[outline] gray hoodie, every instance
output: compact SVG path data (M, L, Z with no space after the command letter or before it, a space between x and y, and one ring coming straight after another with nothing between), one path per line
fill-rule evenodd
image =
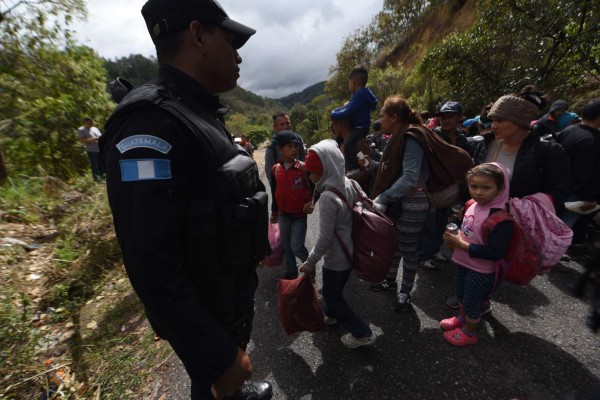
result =
M323 166L323 174L321 178L316 184L316 188L321 194L318 204L320 217L318 238L304 266L308 270L314 270L317 262L324 257L324 268L336 271L344 271L353 267L344 253L334 233L337 232L348 249L350 254L353 255L352 228L352 212L342 200L334 193L326 190L332 187L343 193L352 205L359 200L359 194L354 188L351 180L345 177L344 166L344 158L335 141L330 139L326 139L311 147L309 151L314 151L319 157Z

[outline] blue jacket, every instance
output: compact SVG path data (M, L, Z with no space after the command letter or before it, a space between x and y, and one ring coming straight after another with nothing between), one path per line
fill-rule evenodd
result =
M354 93L349 103L341 107L334 109L331 113L331 119L333 120L350 119L352 124L353 128L369 128L371 124L370 113L377 108L377 98L369 88L364 87Z

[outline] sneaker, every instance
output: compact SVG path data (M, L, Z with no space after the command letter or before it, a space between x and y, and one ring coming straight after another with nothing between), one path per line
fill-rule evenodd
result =
M448 262L448 258L440 252L436 253L435 253L432 258L433 260L443 262Z
M328 316L324 316L324 321L326 325L330 326L338 324L338 320L334 318Z
M456 295L453 295L449 298L448 298L446 302L447 306L454 309L458 309L460 306L458 299Z
M477 335L469 336L463 332L461 328L457 328L443 333L443 337L446 341L455 346L462 346L469 345L477 343L478 339Z
M397 289L397 282L395 281L390 281L386 279L384 279L384 280L378 283L369 286L370 290L375 291L396 291Z
M401 292L397 294L396 302L394 307L395 311L400 312L402 312L408 310L411 304L411 294Z
M341 339L342 344L348 348L353 349L363 346L370 345L374 343L377 337L374 331L370 336L366 337L358 338L354 337L350 332L342 336Z
M424 261L419 263L419 265L420 267L432 270L436 270L438 267L432 261L434 260L427 260L429 261Z

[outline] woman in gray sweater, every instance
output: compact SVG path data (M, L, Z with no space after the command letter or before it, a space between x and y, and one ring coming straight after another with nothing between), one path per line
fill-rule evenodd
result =
M352 266L338 242L335 233L339 236L351 254L353 253L352 230L352 212L340 198L329 189L335 189L345 196L351 204L359 200L359 194L354 187L351 180L345 177L343 156L334 140L328 139L322 141L311 147L306 157L305 168L309 174L309 178L316 186L316 190L322 194L319 200L319 232L317 240L306 261L300 268L300 272L312 273L315 269L317 262L323 257L323 306L327 324L333 324L339 322L349 333L341 337L342 343L349 348L355 348L373 343L377 336L366 323L357 317L343 296L343 290L351 272Z

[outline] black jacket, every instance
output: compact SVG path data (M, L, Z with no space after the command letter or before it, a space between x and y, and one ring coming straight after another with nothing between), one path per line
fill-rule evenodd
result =
M590 201L600 201L600 130L579 123L568 127L558 135L557 140L564 148L570 159L573 176L572 189L571 193L575 194L583 200Z
M241 196L251 197L260 190L257 166L248 157L244 157L255 180L246 185L246 189L233 193L233 185L223 187L223 164L217 156L232 159L239 156L230 134L222 123L221 105L217 97L209 94L194 80L175 68L160 65L159 80L162 95L148 96L145 90L152 85L144 85L128 94L109 120L100 142L101 153L106 167L108 194L118 240L122 251L125 267L133 287L145 306L148 318L159 335L168 340L182 361L195 384L207 388L234 362L238 345L243 346L247 340L237 336L243 324L248 337L253 313L253 297L257 284L256 267L257 263L253 240L256 235L252 223L239 221L234 214ZM157 104L167 98L181 102L197 120L191 127ZM202 137L215 144L208 146Z
M564 209L564 203L570 191L571 181L571 171L568 157L560 145L556 143L542 141L536 134L532 133L525 138L518 151L510 184L510 197L520 198L540 192L549 194L552 198L558 214ZM493 131L481 136L471 138L474 164L478 165L485 162L489 145L495 138Z

